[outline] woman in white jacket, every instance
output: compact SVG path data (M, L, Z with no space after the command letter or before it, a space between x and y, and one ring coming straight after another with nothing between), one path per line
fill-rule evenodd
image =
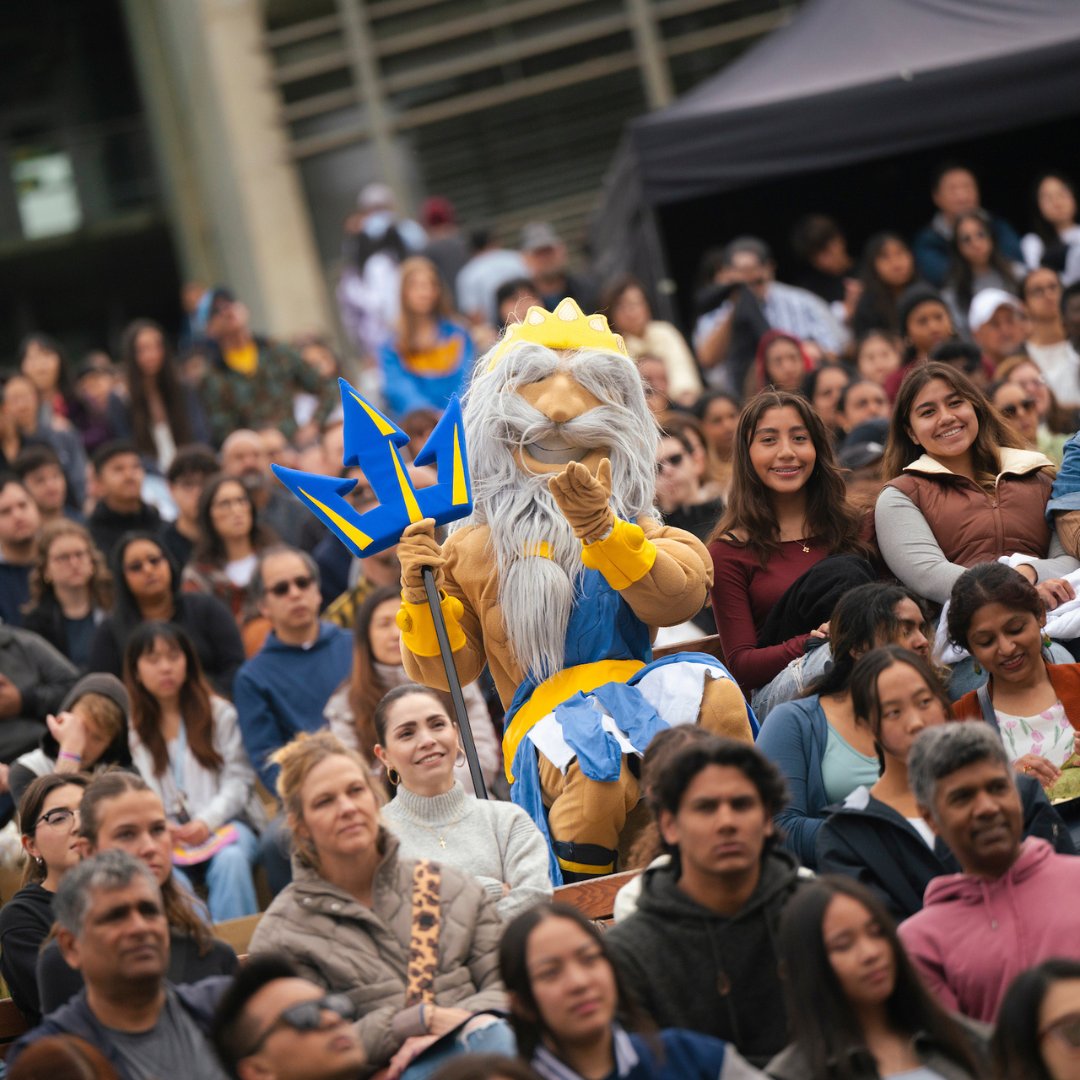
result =
M177 874L205 881L210 915L214 923L256 913L258 908L251 872L258 848L255 833L265 822L265 814L255 791L255 775L244 751L234 706L214 695L204 677L191 640L182 629L172 624L153 622L138 625L125 649L125 678L132 703L129 739L132 761L148 785L161 797L171 825Z

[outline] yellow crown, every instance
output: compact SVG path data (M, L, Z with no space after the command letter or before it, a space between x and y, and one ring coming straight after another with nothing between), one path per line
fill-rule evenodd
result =
M537 344L553 349L568 349L591 348L616 353L630 360L623 338L611 331L606 318L601 314L585 315L574 300L568 297L562 300L551 314L539 306L530 307L523 321L508 326L502 338L489 355L488 370L493 370L509 349L523 343Z

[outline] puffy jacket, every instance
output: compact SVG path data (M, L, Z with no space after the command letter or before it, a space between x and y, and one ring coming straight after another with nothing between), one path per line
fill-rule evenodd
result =
M385 1065L408 1036L422 1033L418 1007L406 1008L405 999L412 917L411 893L415 861L398 858L398 840L383 829L380 842L385 850L373 880L372 907L367 907L295 859L292 883L275 898L259 923L250 945L250 953L283 952L297 965L303 975L334 993L348 993L361 1014L358 1026L372 1069ZM498 972L497 949L503 925L493 902L474 878L443 864L440 893L439 965L434 984L435 1004L477 1011L506 1008L507 1000Z

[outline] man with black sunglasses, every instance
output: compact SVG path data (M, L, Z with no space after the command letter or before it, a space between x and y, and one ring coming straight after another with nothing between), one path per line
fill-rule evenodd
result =
M248 961L218 1005L211 1036L222 1064L234 1080L353 1080L361 1075L367 1061L363 1046L352 1022L356 1017L354 1005L346 994L327 995L321 987L301 977L295 967L282 956L267 954Z

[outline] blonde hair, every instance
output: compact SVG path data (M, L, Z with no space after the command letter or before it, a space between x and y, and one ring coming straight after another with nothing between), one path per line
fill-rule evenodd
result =
M116 702L102 694L90 692L81 696L71 707L71 712L82 714L83 718L91 721L99 730L102 736L110 745L126 728L126 718L123 710Z
M331 757L344 757L360 769L380 809L385 801L382 786L374 781L370 767L361 754L345 745L339 738L326 730L310 733L302 733L270 756L269 761L280 768L276 789L286 811L296 854L303 863L313 869L320 869L314 845L300 837L297 826L303 823L303 787L312 770ZM383 846L383 833L380 827L378 846L381 852Z

